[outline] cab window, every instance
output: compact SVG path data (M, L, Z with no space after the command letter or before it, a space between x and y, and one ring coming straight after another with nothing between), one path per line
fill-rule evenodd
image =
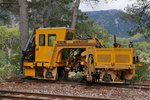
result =
M70 32L67 32L66 39L67 40L72 40L73 36L74 35Z
M48 37L48 46L53 46L53 41L56 40L56 35L54 34L49 34Z
M45 34L40 34L39 37L39 46L45 46Z

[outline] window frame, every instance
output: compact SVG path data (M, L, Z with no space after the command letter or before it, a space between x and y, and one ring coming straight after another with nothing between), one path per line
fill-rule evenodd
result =
M39 46L45 46L46 44L46 37L45 39L46 35L44 34L39 34ZM43 39L43 40L40 39L44 38ZM42 38L40 37L43 36ZM43 41L43 45L42 43ZM42 42L41 43L41 41L42 41Z
M53 43L56 39L56 34L48 34L48 46L54 46L53 45ZM50 45L50 41L49 37L51 36L55 36L55 39L53 40L51 45Z

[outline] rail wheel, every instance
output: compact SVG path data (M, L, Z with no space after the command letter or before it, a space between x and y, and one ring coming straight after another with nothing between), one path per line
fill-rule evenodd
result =
M107 82L111 82L112 80L111 74L105 73L103 77L103 81Z
M58 68L57 72L58 76L58 80L61 81L67 80L68 74L68 72L64 70L65 69L61 67L59 68Z

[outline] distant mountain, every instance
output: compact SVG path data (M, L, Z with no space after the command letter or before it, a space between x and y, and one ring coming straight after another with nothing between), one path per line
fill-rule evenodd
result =
M134 27L134 24L130 22L125 22L125 21L121 19L121 14L125 13L124 12L120 10L106 10L104 11L98 11L86 12L89 17L94 20L99 24L104 27L104 28L108 30L109 33L113 35L115 34L120 37L127 37L129 36L128 33L129 30Z

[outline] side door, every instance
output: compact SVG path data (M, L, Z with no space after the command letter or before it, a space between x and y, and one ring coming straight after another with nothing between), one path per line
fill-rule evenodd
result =
M47 59L51 64L53 60L54 62L54 58L53 55L54 57L53 53L56 51L54 50L55 46L54 42L56 39L56 34L50 33L52 34L48 34L47 40L48 44L47 49Z
M39 62L51 62L51 61L53 54L54 48L54 44L53 44L56 39L56 34L38 34L36 38L38 41L36 43L36 61Z
M46 47L46 34L37 34L36 37L36 46L35 53L36 51L35 55L36 53L35 57L37 62L45 62L46 61L45 57L47 52Z

